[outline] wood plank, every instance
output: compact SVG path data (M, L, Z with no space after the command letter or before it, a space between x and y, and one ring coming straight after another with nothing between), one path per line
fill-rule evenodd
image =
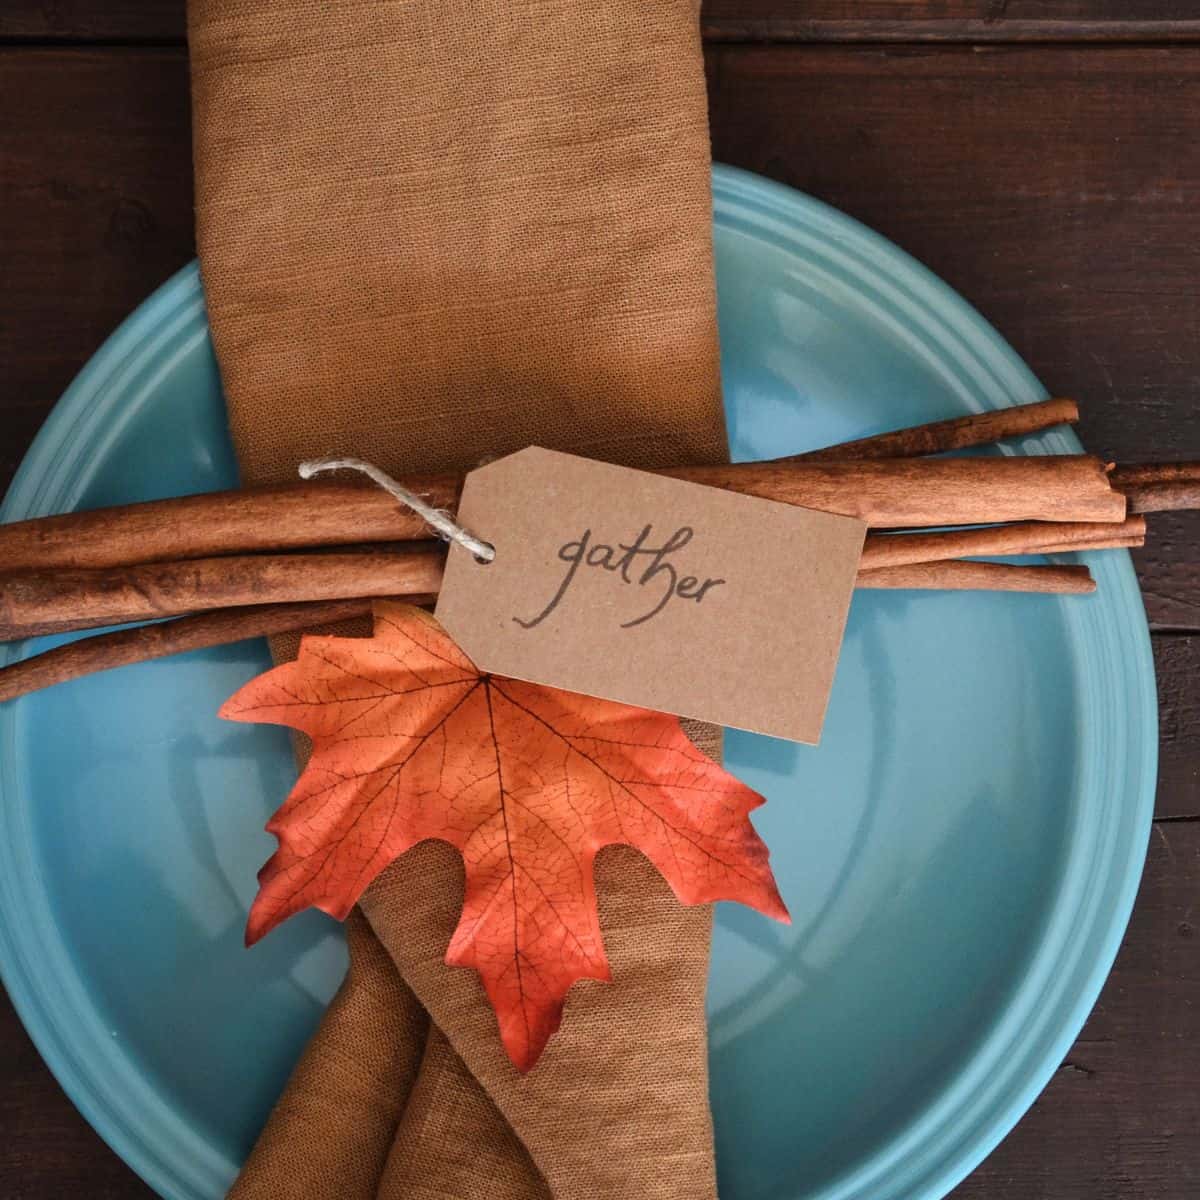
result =
M144 41L183 40L185 33L185 0L105 0L101 4L91 0L5 0L0 9L0 38L12 41Z
M1200 637L1157 635L1153 640L1158 685L1160 736L1159 781L1155 816L1176 820L1200 820ZM1200 876L1195 882L1200 891Z
M1153 630L1181 632L1200 628L1200 513L1167 513L1151 517L1146 547L1132 552L1142 586L1143 597ZM1198 457L1193 440L1188 439L1180 456Z
M1119 0L804 0L704 0L701 17L706 38L719 41L894 42L1130 41L1134 40L1183 41L1200 39L1200 18L1190 0L1140 0L1135 6ZM7 0L0 11L0 38L12 41L100 41L149 42L182 41L185 35L185 0L111 0L103 5L90 0Z
M705 34L711 40L890 43L895 42L968 42L1193 41L1200 37L1200 21L1194 5L1185 0L1140 0L1135 6L1118 0L803 0L706 0L701 13Z
M61 51L6 50L0 56L0 166L0 330L0 360L4 365L4 436L0 438L0 487L6 487L30 440L63 388L107 335L154 288L193 256L189 115L186 65L182 50Z
M0 1136L0 1190L5 1196L27 1200L59 1200L63 1197L85 1197L89 1200L152 1200L154 1194L106 1145L69 1101L50 1073L20 1023L5 992L0 988Z

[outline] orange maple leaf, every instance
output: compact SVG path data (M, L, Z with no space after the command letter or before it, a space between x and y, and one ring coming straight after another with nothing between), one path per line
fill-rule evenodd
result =
M782 921L789 920L768 864L768 851L747 818L764 799L695 748L674 717L480 672L428 614L408 605L378 601L373 638L305 637L298 658L252 680L221 707L226 719L289 725L312 738L312 757L294 789L267 826L280 845L262 869L246 932L248 945L293 914L312 905L342 920L370 881L395 858L424 839L442 838L463 853L466 881L462 917L448 947L446 963L476 968L496 1013L503 1043L516 1067L528 1071L559 1024L566 992L578 978L611 979L597 913L592 861L603 845L627 842L648 856L684 904L736 899Z

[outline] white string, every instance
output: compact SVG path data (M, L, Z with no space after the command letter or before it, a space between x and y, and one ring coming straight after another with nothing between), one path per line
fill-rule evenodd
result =
M461 545L481 561L490 563L495 557L495 547L479 539L456 523L446 512L429 504L415 493L404 487L372 463L356 458L348 457L306 461L298 467L300 477L307 480L320 473L344 469L353 470L364 474L403 505L415 512L443 539Z

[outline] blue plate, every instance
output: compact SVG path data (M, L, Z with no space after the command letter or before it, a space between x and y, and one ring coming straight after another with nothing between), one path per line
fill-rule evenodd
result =
M1019 1119L1072 1043L1108 971L1129 914L1147 843L1157 757L1152 658L1142 606L1126 553L1090 557L1100 590L1094 598L864 592L855 598L822 745L814 749L738 733L728 737L728 765L771 800L758 819L795 924L787 930L733 905L719 908L709 997L713 1102L723 1200L941 1197ZM160 1193L175 1200L221 1197L344 968L339 928L309 913L246 952L241 933L258 866L273 848L261 825L289 788L293 768L283 732L218 722L218 703L268 663L263 645L248 643L98 675L0 706L0 964L6 985L38 1047L71 1097L111 1146ZM963 300L890 244L819 203L741 172L717 169L715 230L727 405L737 457L770 457L909 423L1041 397L1043 390L1011 350ZM6 498L3 520L229 486L235 478L197 272L188 267L151 297L86 366L45 425ZM1063 430L1025 442L1023 452L1077 452L1075 437Z

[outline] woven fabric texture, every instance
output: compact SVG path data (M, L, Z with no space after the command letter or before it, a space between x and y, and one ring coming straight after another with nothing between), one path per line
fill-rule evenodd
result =
M356 0L191 0L190 9L198 243L211 325L244 482L290 480L302 459L329 454L362 456L395 473L463 468L534 443L635 466L721 461L726 454L718 368L705 93L695 0ZM505 1058L478 977L441 961L462 899L462 865L444 843L425 843L401 858L369 888L348 928L352 967L231 1193L240 1200L328 1197L597 1200L630 1196L694 1200L715 1196L703 1004L712 913L681 907L641 854L614 846L596 861L602 923L616 982L573 988L562 1027L533 1071L521 1078Z

